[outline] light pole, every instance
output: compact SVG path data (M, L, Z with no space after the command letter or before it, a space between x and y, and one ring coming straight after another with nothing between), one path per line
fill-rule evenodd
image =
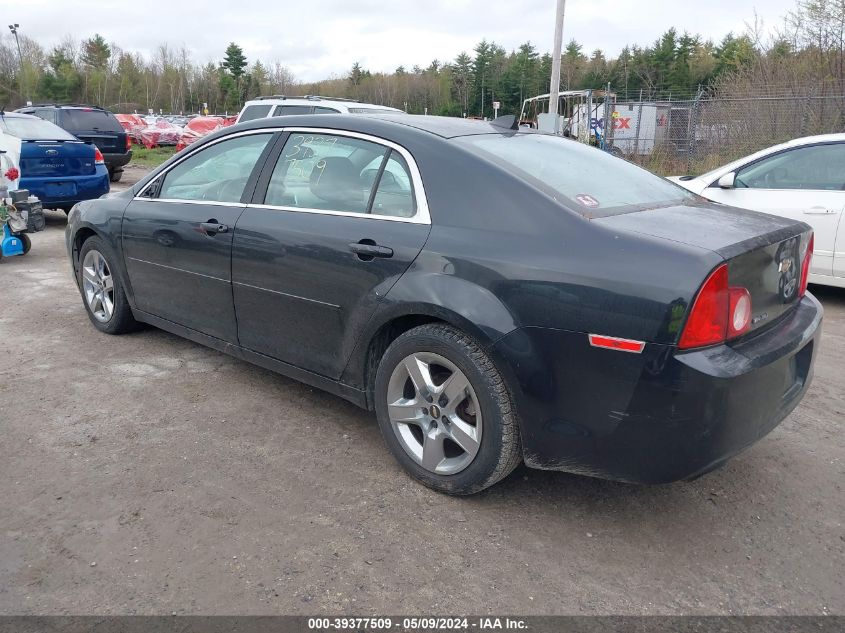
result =
M549 113L556 115L558 114L561 64L562 45L564 14L566 0L557 0L557 4L555 20L554 48L552 62L552 74L550 86L549 105Z
M8 26L16 41L18 51L21 74L20 86L22 95L27 101L29 104L29 100L27 97L24 85L24 68L21 48L18 36L18 30L20 26L18 23L8 25Z

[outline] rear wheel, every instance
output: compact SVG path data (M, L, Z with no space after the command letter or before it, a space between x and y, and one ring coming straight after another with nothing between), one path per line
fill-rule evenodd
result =
M427 486L446 493L460 495L472 494L492 485L509 474L521 462L521 444L518 426L510 396L499 372L476 341L458 330L444 324L430 324L415 328L398 337L386 351L377 370L375 390L376 412L383 436L393 455L411 476Z
M121 171L116 171L110 172L109 177L110 177L110 181L115 183L120 181L122 177L123 173L122 169Z
M80 250L80 263L78 272L79 284L84 304L90 320L97 329L108 334L122 334L133 330L137 327L114 263L115 259L105 242L100 237L92 237L84 242Z
M26 255L30 251L31 247L31 241L28 235L23 233L19 236L22 242L23 246L23 254Z

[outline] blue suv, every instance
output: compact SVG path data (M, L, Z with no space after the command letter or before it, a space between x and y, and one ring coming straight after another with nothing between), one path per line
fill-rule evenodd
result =
M55 125L38 117L17 113L4 113L0 110L0 134L8 135L19 139L21 144L19 165L20 173L19 188L28 190L39 198L45 208L57 208L69 211L76 202L97 198L110 191L109 174L101 152L94 144L82 141Z

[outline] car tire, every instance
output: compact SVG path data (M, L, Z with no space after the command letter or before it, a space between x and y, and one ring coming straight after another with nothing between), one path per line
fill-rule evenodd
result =
M106 243L99 236L87 239L80 248L77 275L80 292L87 313L93 325L102 332L114 335L126 333L137 329L138 325L132 314L117 268L116 257Z
M26 255L31 249L31 240L28 235L24 234L20 234L20 238L22 242L23 248L23 254Z
M109 176L110 182L115 183L120 181L122 177L123 173L122 169L121 171L118 171L110 172Z
M454 495L470 495L491 486L512 472L523 461L519 427L511 396L499 371L476 340L446 324L427 324L410 330L399 336L386 350L377 369L374 391L376 415L384 439L391 453L414 479L435 490Z

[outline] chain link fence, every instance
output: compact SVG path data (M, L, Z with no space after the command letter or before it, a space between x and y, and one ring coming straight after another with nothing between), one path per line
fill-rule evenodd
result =
M597 109L592 125L604 132L606 112L611 111L610 117L613 122L604 139L605 148L662 175L699 174L769 146L803 136L845 131L845 94L817 96L811 92L803 96L716 97L699 95L685 100L616 100L611 107Z

